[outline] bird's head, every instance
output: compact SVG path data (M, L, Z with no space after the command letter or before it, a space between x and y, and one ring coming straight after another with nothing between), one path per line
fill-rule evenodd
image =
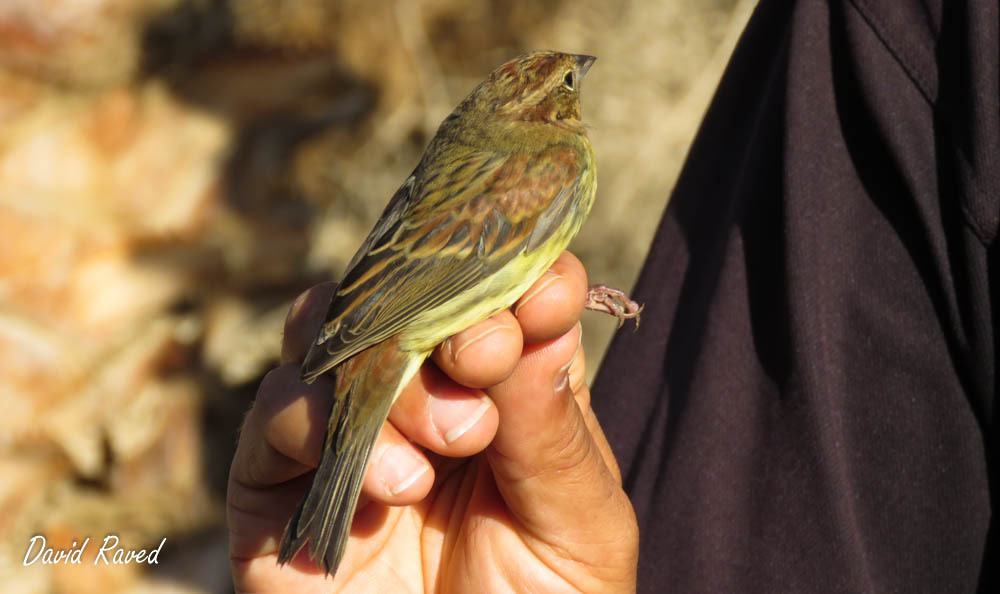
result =
M518 121L545 122L578 126L581 118L580 97L580 82L596 59L592 56L568 54L554 51L536 51L518 57L500 66L467 98L462 107L471 108L483 115Z

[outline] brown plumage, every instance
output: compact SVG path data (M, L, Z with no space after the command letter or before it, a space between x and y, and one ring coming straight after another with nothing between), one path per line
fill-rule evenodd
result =
M279 563L288 562L310 541L309 555L328 573L335 572L343 555L369 455L394 400L435 346L448 337L513 304L554 261L578 231L590 209L597 186L593 152L580 118L579 83L595 58L555 52L534 52L500 66L445 119L411 176L404 182L351 262L329 308L328 315L303 363L302 378L308 382L335 368L336 388L324 453L305 499L289 522L279 550Z

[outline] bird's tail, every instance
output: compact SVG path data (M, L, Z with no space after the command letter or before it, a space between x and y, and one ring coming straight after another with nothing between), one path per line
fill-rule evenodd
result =
M396 339L390 339L361 352L337 367L333 408L331 412L323 453L305 497L286 526L279 549L278 562L282 564L290 562L309 541L309 558L328 574L334 574L343 556L364 476L373 446L395 398L419 367L424 357L400 350Z

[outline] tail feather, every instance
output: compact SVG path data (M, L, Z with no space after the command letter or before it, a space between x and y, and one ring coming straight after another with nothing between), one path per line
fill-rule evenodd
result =
M361 436L352 444L337 444L325 448L319 465L314 475L306 497L288 524L279 552L278 563L285 563L293 559L308 541L310 545L310 559L316 560L327 573L335 573L343 555L356 507L361 485L373 444L381 426L381 422L367 440Z
M356 355L338 366L335 394L323 454L304 499L287 525L278 551L278 563L289 563L309 542L309 556L328 574L334 574L342 559L347 542L364 476L374 444L393 402L403 386L418 368L424 357L401 351L396 340L391 339Z

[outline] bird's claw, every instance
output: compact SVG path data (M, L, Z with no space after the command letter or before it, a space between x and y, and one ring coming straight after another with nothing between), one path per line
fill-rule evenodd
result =
M618 289L604 285L594 285L589 288L585 308L592 310L607 313L618 318L618 329L622 326L626 319L634 319L636 330L640 322L640 314L645 306L633 300L624 292Z

